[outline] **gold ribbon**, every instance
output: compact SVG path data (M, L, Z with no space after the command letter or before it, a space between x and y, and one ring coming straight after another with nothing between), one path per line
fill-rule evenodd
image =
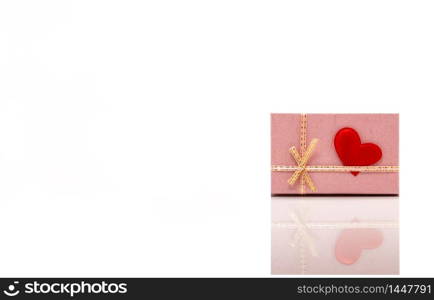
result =
M316 191L316 188L313 182L306 169L306 165L312 154L318 142L318 139L313 139L309 145L305 153L301 157L295 147L291 147L289 151L298 165L297 169L290 178L288 182L291 186L294 185L298 178L301 176L306 184L307 184L312 191Z
M297 166L275 165L271 166L272 171L279 172L294 172L288 181L289 185L293 186L300 177L300 191L303 195L305 191L305 184L309 187L311 191L316 192L317 190L308 172L365 172L384 173L399 172L399 166L335 166L331 165L325 166L311 166L307 165L319 140L316 138L312 139L308 147L306 147L307 139L307 114L301 114L300 137L300 155L296 148L294 145L288 150L297 164Z

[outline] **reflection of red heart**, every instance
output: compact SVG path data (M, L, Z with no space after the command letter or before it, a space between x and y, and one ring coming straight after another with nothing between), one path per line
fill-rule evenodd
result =
M354 263L360 258L363 249L373 249L377 248L381 245L383 241L383 237L382 233L378 229L366 228L354 228L343 230L336 242L335 251L335 255L337 260L342 263L349 265Z
M341 128L337 133L334 140L335 149L340 159L345 166L368 166L373 164L380 160L382 156L382 152L379 146L375 144L371 143L366 143L362 144L360 138L358 134L354 129L350 128ZM351 172L355 177L360 172Z

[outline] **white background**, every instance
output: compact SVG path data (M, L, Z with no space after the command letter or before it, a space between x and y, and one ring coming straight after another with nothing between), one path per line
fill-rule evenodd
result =
M269 276L270 269L269 112L401 112L401 274L407 276L433 275L434 244L432 238L434 204L432 163L434 146L432 130L434 87L434 3L430 1L218 1L2 1L0 5L0 213L0 276Z

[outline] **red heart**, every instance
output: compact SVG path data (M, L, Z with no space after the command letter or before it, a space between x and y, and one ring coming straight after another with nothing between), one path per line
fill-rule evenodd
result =
M345 166L368 166L373 164L380 160L382 156L382 152L379 146L375 144L371 143L366 143L362 144L358 132L351 128L341 128L337 133L334 140L335 149L340 159ZM351 172L355 177L360 172Z

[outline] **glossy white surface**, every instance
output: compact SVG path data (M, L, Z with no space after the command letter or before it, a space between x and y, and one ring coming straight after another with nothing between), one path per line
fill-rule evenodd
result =
M273 274L313 274L330 275L334 274L369 275L394 275L399 274L399 198L395 197L276 197L272 200L272 224L271 265ZM375 229L381 233L382 241L378 248L362 251L360 258L353 264L347 265L340 263L337 259L335 251L336 245L341 233L347 229ZM359 241L356 237L353 241ZM347 244L347 248L353 245Z

